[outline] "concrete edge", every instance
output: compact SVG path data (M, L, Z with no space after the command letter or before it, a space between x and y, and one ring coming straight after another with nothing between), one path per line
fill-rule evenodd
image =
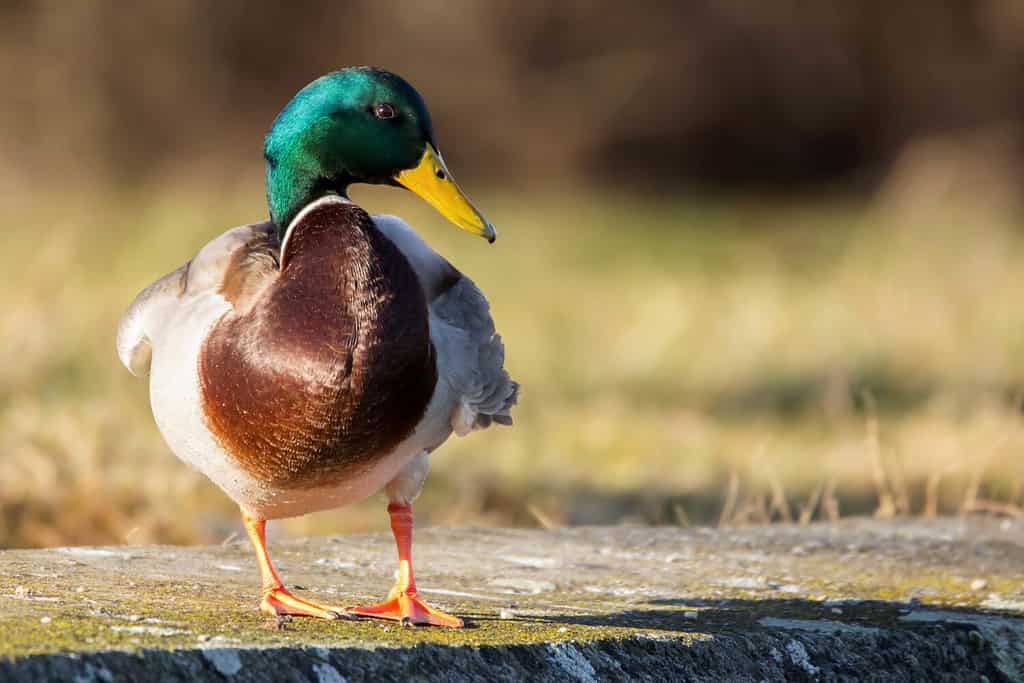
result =
M983 622L948 621L904 622L897 628L805 628L801 620L770 622L757 629L686 638L667 636L638 636L587 641L473 647L424 644L404 648L318 647L290 648L215 648L29 656L0 662L0 679L7 681L73 680L77 683L128 681L309 681L317 683L416 680L430 681L509 680L721 680L784 681L863 677L869 673L889 681L950 680L1019 680L1024 678L1024 621L987 615Z

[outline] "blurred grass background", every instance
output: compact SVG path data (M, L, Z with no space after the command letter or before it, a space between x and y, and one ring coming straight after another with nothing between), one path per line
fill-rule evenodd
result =
M502 234L492 248L465 237L401 190L356 187L353 197L373 211L401 214L486 291L523 392L514 429L493 429L451 442L437 453L417 514L434 523L540 525L629 522L738 524L859 514L985 513L1020 516L1023 503L1024 235L1020 197L1024 151L1024 11L1016 0L941 3L797 2L577 3L297 3L281 6L188 1L127 9L114 3L13 2L0 6L0 128L0 206L4 207L5 294L0 323L0 547L85 543L220 541L241 528L228 498L169 454L151 419L146 386L119 366L113 345L117 319L136 292L228 227L264 218L261 136L291 94L315 76L344 64L375 63L404 74L426 95L449 166ZM387 528L381 498L273 526L292 534Z

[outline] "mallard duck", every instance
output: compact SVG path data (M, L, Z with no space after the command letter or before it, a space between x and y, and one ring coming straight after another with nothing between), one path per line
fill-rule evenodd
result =
M120 321L117 340L118 357L134 375L148 377L153 417L172 452L212 480L238 504L262 574L261 610L269 614L332 618L355 615L458 628L463 620L427 605L417 594L411 557L412 505L427 476L429 455L452 435L510 422L519 387L503 368L504 349L482 292L397 216L370 215L347 197L347 188L354 183L386 184L411 189L459 228L494 242L496 231L456 185L436 146L430 117L421 95L401 77L379 68L359 67L335 71L308 84L282 109L265 139L266 183L270 220L231 229L205 245L189 262L141 291ZM265 543L265 521L341 507L384 489L399 560L397 580L386 600L377 605L348 607L326 605L288 592L272 565Z

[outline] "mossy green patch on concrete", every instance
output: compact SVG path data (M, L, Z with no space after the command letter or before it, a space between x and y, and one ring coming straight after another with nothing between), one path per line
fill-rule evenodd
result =
M851 522L807 527L777 526L725 531L619 527L566 530L428 530L418 534L416 558L421 595L466 619L466 629L404 628L392 622L357 620L269 619L258 612L258 572L245 544L208 548L146 547L0 552L0 660L55 653L229 648L406 648L424 646L483 648L599 643L647 637L690 647L720 639L726 634L764 632L767 625L820 623L887 631L923 628L904 617L924 607L964 614L996 614L1014 624L1024 615L1024 529L987 520ZM379 600L388 590L395 569L390 538L378 535L310 539L271 546L271 554L287 584L300 594L343 606Z
M59 586L50 585L50 593L20 583L18 600L23 602L15 614L0 617L0 657L59 652L78 652L109 649L176 648L241 645L267 647L310 646L404 647L423 643L454 646L519 645L627 637L641 632L690 641L704 635L659 628L659 624L674 624L675 610L664 608L665 617L649 616L650 625L639 627L627 619L618 626L613 615L603 624L572 623L542 616L502 616L461 601L445 601L446 607L464 616L468 627L458 630L431 628L404 628L394 622L343 619L332 621L301 618L274 619L258 613L256 596L247 601L174 586L136 582L131 598L111 599L99 605L94 592L82 593L79 601L52 598ZM10 596L9 581L0 582L0 595Z

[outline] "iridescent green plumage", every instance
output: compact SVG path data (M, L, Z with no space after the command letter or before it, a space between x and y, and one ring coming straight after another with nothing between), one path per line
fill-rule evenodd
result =
M267 194L271 217L281 234L301 208L329 191L344 195L349 184L358 182L394 185L393 177L401 171L415 167L420 161L427 144L433 144L433 132L429 114L421 97L406 81L387 71L369 67L353 67L327 74L304 87L279 114L265 140L264 153L267 163ZM393 118L379 118L375 108L385 104L393 107Z

